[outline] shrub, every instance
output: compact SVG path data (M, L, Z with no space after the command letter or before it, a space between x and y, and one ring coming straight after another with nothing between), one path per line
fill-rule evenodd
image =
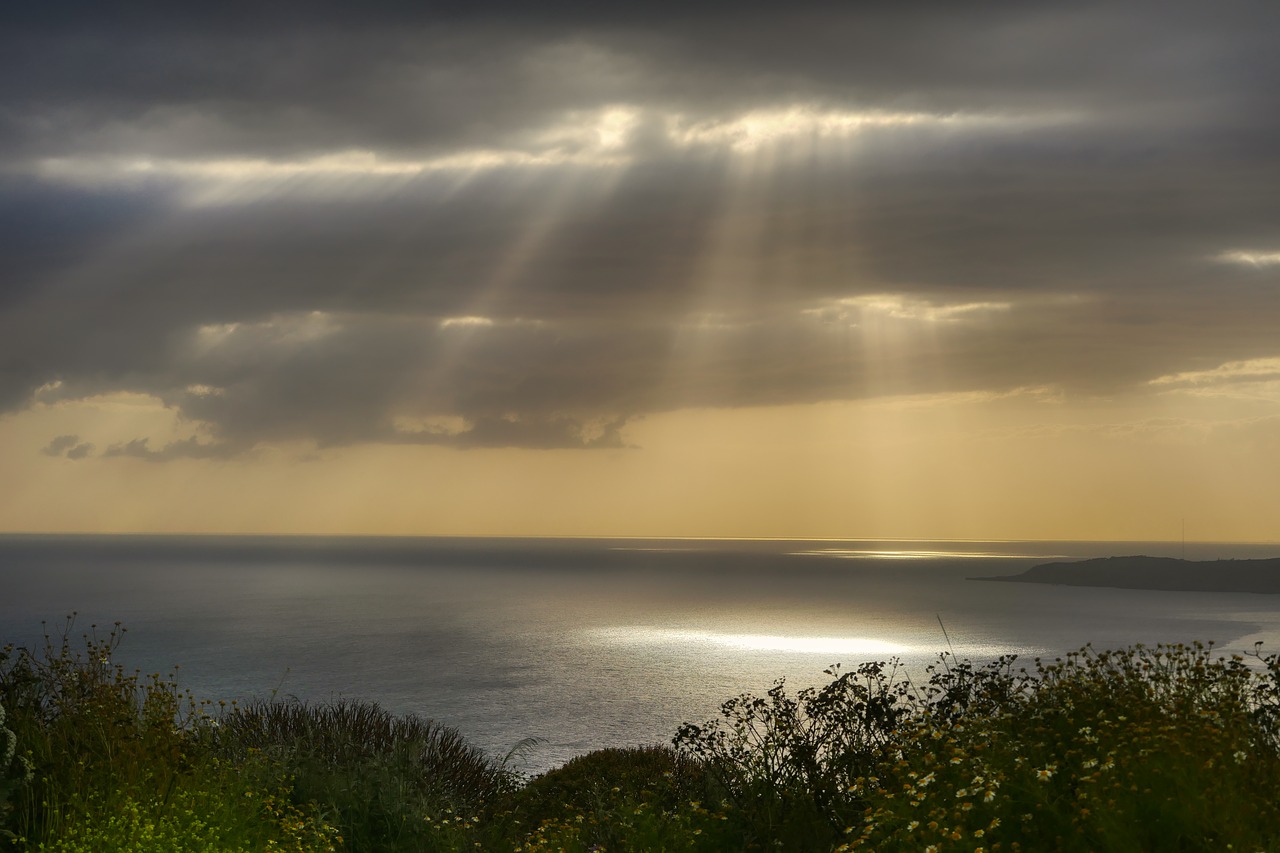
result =
M527 851L580 850L648 851L655 850L720 850L740 847L722 813L703 807L708 785L701 763L664 746L604 749L583 755L534 779L509 799L510 810L502 816L508 837L524 838L518 849Z
M727 818L741 829L740 846L802 850L855 849L929 851L986 849L1153 850L1275 849L1280 846L1280 808L1270 795L1280 784L1280 658L1213 658L1209 648L1195 644L1094 653L1089 647L1062 660L1017 670L1012 655L979 666L944 655L919 687L897 678L894 667L871 663L845 676L832 669L833 682L788 696L781 681L762 698L743 695L722 705L721 718L701 726L683 725L674 740L681 750L704 761L710 781L721 786L732 806Z
M56 833L65 815L80 807L90 792L123 792L136 787L167 794L188 766L188 725L200 712L191 696L180 693L175 683L156 674L144 678L140 672L127 672L112 659L124 633L118 624L103 636L93 627L82 636L84 652L75 650L71 637L74 615L56 638L46 634L43 651L36 653L24 648L8 650L0 670L0 702L9 710L9 725L17 735L33 777L19 798L15 820L19 833L30 838L47 838Z
M564 765L532 779L512 798L513 809L539 819L590 810L621 792L636 794L647 791L654 795L662 806L670 807L687 800L702 799L706 792L705 774L700 763L665 746L646 746L631 748L608 748L575 757Z
M217 752L235 762L257 754L279 765L291 779L296 801L316 803L339 826L350 851L437 849L444 837L439 828L445 820L454 831L461 823L473 828L497 796L515 787L510 775L451 728L409 715L399 717L370 702L343 702L321 705L273 701L238 707L222 717L211 731Z
M11 813L14 809L13 798L30 782L32 775L29 762L24 756L17 754L17 735L5 726L6 714L3 704L0 704L0 838L16 839L16 835L8 827ZM5 661L11 652L7 649L0 653L0 662Z
M721 717L701 725L685 724L677 732L673 743L683 752L705 763L709 775L746 825L746 842L752 844L777 839L793 849L827 849L840 837L838 833L861 813L865 804L848 794L855 779L869 774L882 762L886 749L893 745L900 721L910 708L909 684L897 678L897 664L868 663L851 672L840 673L838 666L825 671L835 678L822 688L806 688L791 697L780 679L763 698L745 693L722 704Z
M342 840L336 829L322 821L311 808L300 808L289 802L287 789L270 794L239 783L229 774L222 780L223 784L179 789L166 799L139 799L131 794L114 799L109 807L101 795L90 795L84 809L69 817L58 836L39 848L50 853L138 853L145 851L164 851L168 853L335 853Z
M83 653L71 639L74 614L57 637L46 635L42 651L8 648L0 658L0 703L10 711L8 722L22 748L21 760L33 773L18 795L11 830L21 849L80 850L118 850L181 849L174 839L190 838L189 849L323 851L331 850L338 835L309 809L280 808L289 791L278 769L255 760L234 766L217 760L202 737L205 706L179 690L173 679L127 671L113 660L125 631L118 625L102 636L94 625L82 637Z
M844 849L899 850L1045 849L1068 850L1174 850L1275 849L1280 841L1280 808L1271 794L1280 784L1280 760L1265 724L1276 708L1270 687L1278 668L1276 658L1260 659L1261 669L1247 667L1242 658L1212 658L1208 649L1198 644L1095 653L1088 648L1047 665L1037 661L1033 674L1008 677L1007 698L980 713L918 715L901 733L900 756L854 786L872 806Z

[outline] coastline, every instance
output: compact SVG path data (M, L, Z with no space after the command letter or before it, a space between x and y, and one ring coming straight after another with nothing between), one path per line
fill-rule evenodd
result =
M1133 555L1096 558L1069 562L1054 562L1037 565L1017 575L972 577L968 580L1047 584L1074 586L1171 591L1280 594L1280 557L1259 559L1226 559L1198 561L1167 557Z

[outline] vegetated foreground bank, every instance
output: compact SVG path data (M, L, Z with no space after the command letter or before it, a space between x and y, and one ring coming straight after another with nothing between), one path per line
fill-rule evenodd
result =
M974 577L969 580L997 581L1154 590L1212 592L1280 593L1280 558L1200 561L1190 561L1176 558L1141 556L1118 556L1067 562L1057 562L1037 565L1017 575L1006 576Z
M1222 657L1201 645L1082 652L1022 669L1012 656L979 666L943 655L925 683L912 683L891 663L869 663L848 672L832 667L828 684L791 694L780 681L762 696L743 695L726 701L718 719L680 727L670 746L599 750L531 780L468 745L453 729L362 703L311 705L294 702L210 703L181 692L171 677L130 672L115 660L121 632L114 630L73 643L65 633L40 650L4 649L0 666L0 847L17 850L81 851L768 850L1268 850L1280 847L1280 659L1276 656Z

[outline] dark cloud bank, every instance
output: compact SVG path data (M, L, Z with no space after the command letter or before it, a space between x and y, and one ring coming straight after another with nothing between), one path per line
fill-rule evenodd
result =
M1168 374L1277 355L1280 267L1264 257L1280 251L1277 7L1270 4L815 4L710 6L578 4L324 4L257 6L51 3L5 11L0 33L0 411L124 390L152 394L201 428L202 438L157 447L144 439L98 451L104 456L220 458L278 441L428 443L460 447L622 447L628 419L676 406L777 404L907 393L1055 385L1077 394L1116 393ZM902 120L835 132L820 123L861 113ZM95 451L76 436L55 437L44 452L77 459ZM1263 253L1255 263L1223 257L1229 252Z

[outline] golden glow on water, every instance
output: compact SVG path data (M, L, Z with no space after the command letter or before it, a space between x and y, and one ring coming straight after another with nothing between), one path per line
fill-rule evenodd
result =
M792 553L796 555L854 559L875 559L898 560L970 558L991 559L1052 559L1065 558L1066 555L1045 555L972 551L928 550L870 550L829 548L797 551Z
M873 638L860 637L806 636L731 633L638 627L621 627L595 630L591 634L607 643L629 645L707 645L742 651L785 652L804 654L904 654L912 652L912 647Z

